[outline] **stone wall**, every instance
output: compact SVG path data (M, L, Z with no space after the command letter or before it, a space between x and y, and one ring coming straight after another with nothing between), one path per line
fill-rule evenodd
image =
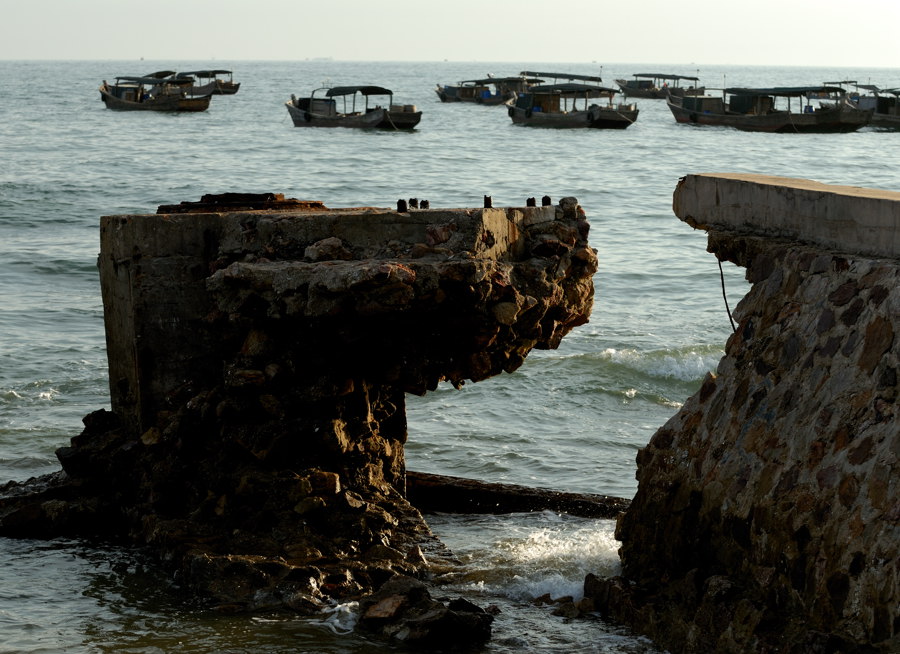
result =
M709 252L746 268L751 289L734 311L738 324L718 368L637 456L639 490L618 526L624 577L610 580L588 577L585 590L607 613L645 633L674 652L900 652L900 454L900 264L897 257L900 194L877 193L875 216L869 214L873 194L793 180L739 175L686 177L675 193L676 212L684 220L709 232Z

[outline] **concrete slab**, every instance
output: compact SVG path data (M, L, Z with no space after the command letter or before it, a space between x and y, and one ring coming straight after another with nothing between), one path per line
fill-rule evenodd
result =
M673 196L673 210L678 217L698 229L706 230L717 229L803 241L843 252L890 258L900 258L900 192L836 185L830 185L808 180L765 175L729 173L690 174L680 180Z

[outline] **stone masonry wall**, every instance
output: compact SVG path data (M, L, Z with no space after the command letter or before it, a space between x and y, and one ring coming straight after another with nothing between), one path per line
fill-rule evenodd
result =
M900 263L896 260L836 251L816 243L755 234L707 223L692 203L680 216L709 230L709 250L719 258L745 267L752 287L735 311L738 327L727 343L725 356L696 392L638 455L638 493L616 529L622 544L623 579L587 579L586 590L607 613L634 626L674 652L900 652L900 407ZM713 201L726 214L731 198L723 191ZM784 183L780 195L803 194Z

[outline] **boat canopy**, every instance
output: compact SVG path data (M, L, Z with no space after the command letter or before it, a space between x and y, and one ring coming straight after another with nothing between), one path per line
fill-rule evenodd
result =
M191 79L163 78L148 76L116 76L117 84L120 82L128 82L136 84L151 85L167 84L182 85L187 85L192 83Z
M210 77L214 77L218 75L231 75L233 71L221 69L204 70L181 72L177 73L177 78L193 76L207 78Z
M358 92L364 95L393 95L392 91L383 87L368 85L363 85L359 86L340 86L331 88L327 91L326 96L330 97L350 95L354 94Z
M526 82L530 84L536 84L541 83L545 80L534 77L528 77L522 75L518 76L501 77L499 78L496 77L485 80L481 80L482 82L493 83L507 83Z
M163 71L159 71L151 73L145 76L146 77L156 78L160 79L170 77L177 74L175 71L165 70Z
M885 89L881 88L876 85L866 84L858 84L856 88L861 89L877 94L880 93L886 93L897 94L898 89Z
M529 92L533 94L558 94L568 97L581 97L586 95L589 97L597 97L606 96L610 94L615 94L617 91L613 89L590 84L571 83L564 83L536 86L531 88Z
M602 82L602 78L598 76L591 76L566 73L552 73L544 72L522 71L519 75L534 77L547 77L555 79L575 80L593 82Z
M762 88L727 88L723 90L731 95L757 96L803 97L801 96L820 94L842 94L846 92L843 88L835 86L808 86L806 87L784 87Z
M458 81L458 85L465 85L469 84L474 85L481 85L492 84L498 81L502 81L502 78L482 78L480 79L463 80L459 82Z
M633 74L634 77L639 78L661 79L666 80L678 80L699 81L699 77L670 74L648 73Z

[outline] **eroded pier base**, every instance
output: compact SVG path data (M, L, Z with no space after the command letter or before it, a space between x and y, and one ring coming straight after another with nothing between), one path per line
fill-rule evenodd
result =
M237 610L276 606L312 611L324 600L363 596L395 574L423 577L443 552L405 496L405 393L423 394L445 379L457 385L517 369L533 348L555 348L566 333L589 319L597 257L587 243L588 223L573 197L554 206L505 209L392 211L385 209L327 210L320 206L210 211L209 201L197 212L103 217L100 268L107 332L112 408L86 417L86 430L58 453L64 472L26 485L8 484L0 501L0 533L7 535L114 535L152 546L193 591ZM462 618L483 622L490 619L474 610Z

